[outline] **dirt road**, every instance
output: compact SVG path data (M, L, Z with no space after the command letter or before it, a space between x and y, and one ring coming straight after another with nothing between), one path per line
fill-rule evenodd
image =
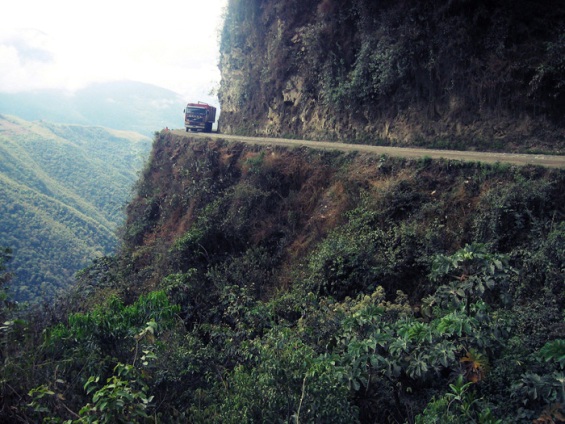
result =
M374 146L333 142L297 140L292 139L238 136L214 133L187 133L183 130L173 130L172 132L181 136L201 138L223 139L261 145L283 146L290 147L299 147L303 146L311 148L327 150L354 151L368 152L376 154L417 159L426 157L434 159L444 158L445 159L478 162L494 163L498 162L519 165L536 165L555 168L565 168L565 156L559 156L539 154L519 154L488 152L441 150L379 146Z

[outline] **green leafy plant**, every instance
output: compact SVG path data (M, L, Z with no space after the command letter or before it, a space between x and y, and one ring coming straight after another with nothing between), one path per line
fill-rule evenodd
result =
M311 348L305 345L287 329L272 330L262 338L250 342L246 349L249 353L248 365L239 365L228 377L229 388L221 394L224 399L220 411L222 422L231 423L246 421L259 422L272 422L282 419L288 422L356 422L355 411L347 400L347 388L340 379L340 369L331 357L316 354Z
M114 374L106 380L106 384L99 386L100 377L90 377L85 384L84 388L87 394L92 394L92 402L82 408L79 413L82 418L79 422L109 424L117 423L124 424L134 424L150 417L147 412L153 397L147 394L148 388L137 369L132 365L118 363L114 369Z
M560 365L558 366L562 369L565 368L565 339L558 339L547 343L540 349L539 354L540 357L547 362L554 361Z
M449 384L450 391L438 398L434 398L426 407L422 414L417 415L415 420L416 424L434 424L455 423L460 424L464 423L475 424L501 424L503 421L494 417L490 408L485 402L480 399L476 398L473 389L473 381L466 382L462 375L459 375L455 382Z
M440 286L435 295L444 305L456 307L464 305L468 316L471 312L471 304L482 298L489 293L504 293L503 287L507 286L508 275L513 272L508 263L508 259L506 255L490 253L486 245L478 243L473 243L464 247L452 255L439 255L435 257L430 274L431 281L438 282L447 280L448 283Z

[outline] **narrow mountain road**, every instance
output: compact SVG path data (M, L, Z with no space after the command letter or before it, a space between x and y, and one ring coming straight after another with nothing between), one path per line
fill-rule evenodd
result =
M337 142L311 141L279 138L251 137L229 135L218 133L204 133L186 132L182 130L172 130L176 135L189 137L200 138L222 139L266 146L306 147L325 150L356 151L387 155L394 157L402 157L416 159L428 157L434 159L442 158L452 160L492 163L505 163L517 165L536 165L554 168L565 168L565 156L538 154L522 154L487 152L445 150L364 145L360 144L349 144Z

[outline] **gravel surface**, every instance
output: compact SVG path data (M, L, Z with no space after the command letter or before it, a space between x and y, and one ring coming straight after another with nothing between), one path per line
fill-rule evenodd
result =
M327 150L356 151L373 153L379 155L384 155L417 159L420 158L445 159L478 162L495 163L499 162L517 165L536 165L555 168L565 168L565 156L538 154L522 154L487 152L443 150L381 146L374 146L358 144L349 144L337 142L312 141L278 138L254 137L237 136L218 133L206 133L186 132L182 130L172 130L174 134L191 138L200 138L221 139L269 146L304 147Z

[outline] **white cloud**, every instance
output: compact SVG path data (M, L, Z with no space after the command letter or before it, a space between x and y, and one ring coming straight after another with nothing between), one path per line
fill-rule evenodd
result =
M10 31L4 30L0 31L0 90L12 92L60 85L64 81L57 81L53 52L49 48L46 35L36 30L26 29L28 30Z
M151 3L127 0L86 2L73 0L19 0L4 6L0 19L0 40L0 91L17 91L41 88L78 88L90 82L127 79L150 83L170 89L187 97L199 92L206 93L218 83L220 77L218 67L218 37L223 9L227 0L186 1L164 0Z

